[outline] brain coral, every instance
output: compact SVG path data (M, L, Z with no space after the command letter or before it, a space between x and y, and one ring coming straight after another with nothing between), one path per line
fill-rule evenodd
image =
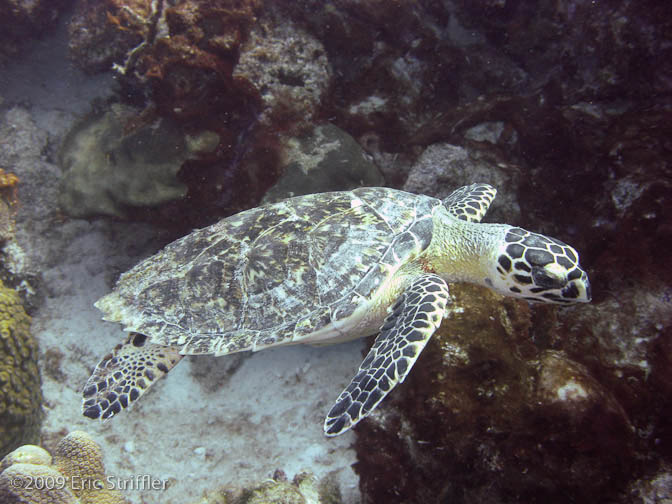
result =
M109 488L109 483L105 473L101 448L87 433L75 430L60 441L55 451L52 463L50 454L41 448L29 445L20 447L0 461L0 468L5 469L0 475L0 504L129 504L118 490Z
M73 484L77 481L82 483L73 488L74 493L78 496L81 504L123 504L128 503L118 490L108 488L108 482L105 472L101 447L93 439L90 435L82 431L73 431L60 441L55 451L53 464L61 474L66 475Z
M38 439L42 415L41 406L42 398L40 377L37 364L37 345L30 332L31 319L24 311L19 296L14 290L7 288L0 281L0 457L22 444L35 443Z
M50 466L19 463L11 466L0 474L0 501L4 504L81 504L68 487L59 485L63 476ZM43 485L38 481L50 486L49 490L36 488Z
M52 457L44 448L34 445L23 445L5 456L0 462L0 472L15 464L26 464L47 465L51 465L52 461Z

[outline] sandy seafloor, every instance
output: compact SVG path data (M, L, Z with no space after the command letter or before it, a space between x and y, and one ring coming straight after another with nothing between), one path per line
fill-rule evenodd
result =
M119 326L102 321L92 303L109 291L113 280L137 261L156 251L162 231L150 226L109 220L45 219L45 215L58 213L56 185L44 183L57 181L58 169L47 158L14 166L20 178L17 242L25 253L26 270L40 273L46 298L33 316L33 331L39 343L41 356L54 349L63 352L59 373L42 373L46 413L42 433L52 437L77 429L88 431L103 447L108 475L129 481L142 476L169 482L166 491L127 490L126 496L132 503L189 503L201 497L204 491L226 484L238 485L270 477L276 469L282 469L289 478L306 469L320 477L332 472L339 483L346 504L359 502L358 479L351 467L356 461L353 433L327 439L322 432L323 417L356 370L361 358L364 341L319 348L302 346L271 349L258 353L224 357L189 357L150 390L134 408L103 424L81 416L81 389L95 363L125 335ZM114 82L109 76L90 78L77 71L67 59L64 28L33 46L18 61L6 67L0 76L0 96L4 97L3 111L16 105L27 112L40 134L34 136L58 143L76 119L88 111L92 98L109 96ZM20 139L30 143L31 136Z

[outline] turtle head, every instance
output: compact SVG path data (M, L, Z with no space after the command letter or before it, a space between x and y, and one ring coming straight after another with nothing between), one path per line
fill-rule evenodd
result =
M529 301L564 304L580 302L589 302L591 298L590 284L586 272L580 267L578 254L574 248L558 240L515 227L506 227L503 238L499 243L494 257L496 261L486 284L505 295L523 298Z

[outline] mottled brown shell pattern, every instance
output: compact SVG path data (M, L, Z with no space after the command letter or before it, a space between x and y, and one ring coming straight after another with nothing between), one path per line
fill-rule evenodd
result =
M394 266L411 259L428 246L432 235L432 212L442 201L433 198L385 188L362 188L351 191L316 194L293 198L240 213L179 239L122 275L114 291L95 303L108 320L119 322L129 330L147 335L153 343L178 346L183 354L222 354L297 341L334 321L347 319L358 307L367 304Z

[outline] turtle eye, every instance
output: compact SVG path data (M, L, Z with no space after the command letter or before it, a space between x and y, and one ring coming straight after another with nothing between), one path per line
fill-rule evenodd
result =
M546 267L534 266L532 269L531 274L534 282L537 286L550 289L551 288L563 288L566 284L566 280L565 276L547 265Z

